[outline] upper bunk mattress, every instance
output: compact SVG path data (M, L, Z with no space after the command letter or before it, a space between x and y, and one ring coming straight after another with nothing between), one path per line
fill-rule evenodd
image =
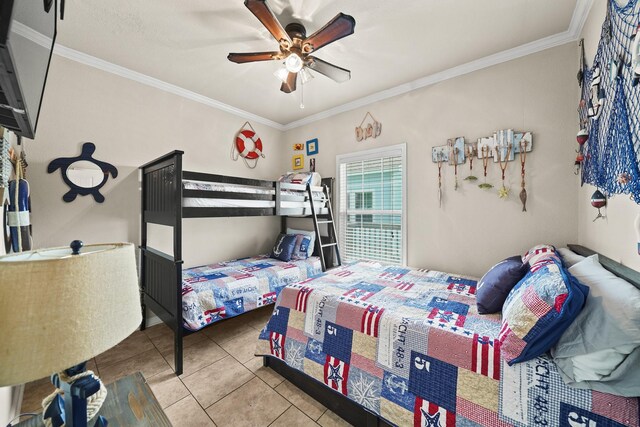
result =
M182 292L183 316L184 327L195 331L216 321L237 315L274 302L280 291L288 284L297 282L322 272L321 264L318 257L311 257L305 260L283 262L264 255L197 267L183 270Z
M182 203L183 207L208 207L231 208L271 208L275 207L275 201L271 200L255 200L245 199L193 197L184 197ZM203 181L187 180L182 180L183 189L251 194L274 195L276 191L273 189L238 185L207 182ZM310 203L306 201L307 191L300 191L281 189L280 194L283 196L287 196L287 200L281 200L281 208L288 208L299 209L310 208ZM321 187L312 187L314 199L322 200L324 196ZM319 209L325 207L325 202L321 202L315 201L314 208Z
M367 262L358 263L332 270L282 290L271 318L259 337L256 353L282 359L285 363L333 389L395 425L436 426L638 426L638 399L621 397L590 390L571 388L564 383L554 363L548 356L509 366L501 358L498 337L501 326L501 315L479 315L476 306L476 280L441 272L389 266Z

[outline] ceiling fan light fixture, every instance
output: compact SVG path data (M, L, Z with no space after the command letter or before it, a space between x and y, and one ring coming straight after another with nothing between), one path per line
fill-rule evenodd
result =
M284 63L285 63L285 67L288 72L295 73L299 72L303 67L303 61L301 57L295 53L291 53L286 59Z
M245 6L260 22L279 44L279 50L268 52L228 53L228 60L239 64L263 61L284 61L284 68L273 73L277 78L282 81L280 90L288 94L296 91L296 83L300 73L300 83L307 83L313 76L309 71L311 69L339 83L350 80L350 71L309 55L330 44L354 33L356 21L352 16L343 13L339 13L322 27L309 36L303 24L299 22L291 22L284 28L266 2L275 0L244 0ZM632 0L614 0L630 2Z
M275 76L282 82L286 82L287 80L288 74L289 72L286 67L282 67L280 68L274 72L274 76Z
M305 84L312 80L314 77L309 70L305 67L303 67L300 72L300 76L302 84Z

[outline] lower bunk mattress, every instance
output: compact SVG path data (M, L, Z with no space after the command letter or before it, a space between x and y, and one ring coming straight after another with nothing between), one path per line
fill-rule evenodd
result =
M271 318L259 337L256 354L274 357L350 399L392 424L423 426L639 426L638 399L620 397L596 391L572 388L564 384L553 361L548 356L509 366L500 357L499 335L501 324L501 315L478 315L475 300L476 280L435 271L386 266L369 262L358 262L286 287L278 298Z
M285 262L263 255L187 269L183 269L182 290L183 324L185 328L195 331L222 319L232 317L265 305L274 303L279 293L286 285L299 282L322 272L321 263L319 257L309 257L308 259Z

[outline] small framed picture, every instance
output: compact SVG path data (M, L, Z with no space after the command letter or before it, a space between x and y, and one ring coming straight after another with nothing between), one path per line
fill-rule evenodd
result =
M307 156L315 155L318 154L318 140L319 139L316 138L306 141L306 148Z
M299 170L304 168L304 157L301 153L301 155L296 155L292 157L292 169L295 170Z
M302 143L297 143L293 144L293 150L296 151L302 151L304 148L304 144Z
M310 158L309 161L309 172L315 172L316 170L316 159L314 158Z

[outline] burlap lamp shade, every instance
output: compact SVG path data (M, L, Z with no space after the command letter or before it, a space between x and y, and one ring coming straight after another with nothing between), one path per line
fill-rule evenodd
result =
M90 359L116 345L138 328L141 322L140 297L133 244L116 244L86 245L77 256L68 247L34 251L0 257L0 386L19 384L45 377Z

